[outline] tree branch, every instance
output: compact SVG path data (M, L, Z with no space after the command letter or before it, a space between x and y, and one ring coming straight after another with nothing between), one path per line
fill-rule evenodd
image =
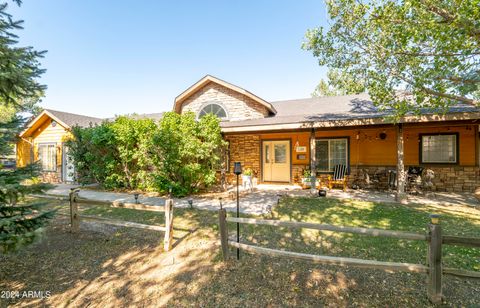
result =
M424 0L420 0L420 3L423 4L426 9L431 12L443 18L445 22L451 23L457 20L457 24L462 26L462 28L467 31L467 33L473 36L477 38L475 39L480 39L480 29L476 28L474 24L470 22L466 24L464 20L463 22L457 18L457 16L451 14L447 11ZM473 27L473 30L469 29L469 27Z

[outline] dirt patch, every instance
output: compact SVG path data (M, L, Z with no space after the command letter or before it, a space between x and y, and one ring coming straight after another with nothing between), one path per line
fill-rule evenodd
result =
M183 215L189 223L187 230L176 234L176 247L170 252L164 252L162 247L163 233L87 223L82 223L81 232L77 234L69 233L67 218L58 217L48 229L46 235L42 241L15 254L0 257L0 290L23 291L28 290L52 292L50 298L0 299L1 306L10 305L16 307L47 305L62 307L69 306L82 307L91 306L112 307L135 306L198 306L202 307L235 306L297 306L308 307L329 306L342 307L429 306L426 294L424 275L401 273L387 273L383 271L313 265L309 263L243 254L240 261L221 262L214 212L198 211ZM444 292L448 306L476 306L480 304L480 285L477 280L459 279L445 276Z

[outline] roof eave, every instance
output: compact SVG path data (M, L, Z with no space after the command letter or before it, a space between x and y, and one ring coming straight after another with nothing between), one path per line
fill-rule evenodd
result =
M37 121L38 121L45 115L46 115L57 122L58 123L66 129L70 129L70 126L65 123L57 117L51 113L47 110L43 110L41 113L28 123L27 127L22 131L19 135L20 138L24 138L26 134L27 134Z
M242 88L210 75L207 75L201 79L177 96L174 101L174 111L179 113L181 108L181 104L192 94L210 82L213 82L246 96L266 107L272 114L276 114L277 112L273 105L263 99L248 91Z
M290 123L250 125L241 125L229 127L224 127L221 129L223 133L231 133L246 132L261 131L284 130L314 128L346 127L362 126L367 125L395 124L391 122L386 122L383 117L378 117L374 118L363 118L339 120L315 121L306 121ZM467 120L475 120L480 119L480 112L464 112L462 113L454 113L443 115L436 115L434 114L418 116L406 116L399 119L398 123L419 123L444 121Z

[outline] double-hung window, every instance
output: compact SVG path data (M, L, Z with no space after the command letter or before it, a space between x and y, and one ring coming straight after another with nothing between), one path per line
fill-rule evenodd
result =
M421 163L451 163L453 164L458 162L457 152L458 152L457 146L458 146L458 134L441 134L439 135L421 135L420 159Z
M333 172L334 167L337 165L344 165L348 167L348 138L336 138L332 139L316 139L316 161L317 171L322 172Z
M56 144L52 143L47 143L49 144L39 144L38 147L38 157L43 171L56 171L57 167L56 165L57 155L57 149Z

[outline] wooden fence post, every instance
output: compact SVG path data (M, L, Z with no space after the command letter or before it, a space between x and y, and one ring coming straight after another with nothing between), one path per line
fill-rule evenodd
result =
M172 248L173 236L173 199L168 198L165 202L165 226L166 228L164 240L164 250L169 252Z
M71 188L70 191L69 198L70 204L70 208L71 228L71 232L76 234L79 230L80 220L78 209L78 204L75 199L78 195L78 189Z
M229 256L228 241L228 231L226 221L226 210L224 209L220 209L219 212L219 223L220 235L222 251L223 259L224 261L228 260Z
M430 215L431 221L428 225L428 230L430 238L428 249L428 262L429 270L428 274L427 291L428 297L430 301L434 304L441 304L443 296L442 293L442 234L441 226L439 224L439 215Z

